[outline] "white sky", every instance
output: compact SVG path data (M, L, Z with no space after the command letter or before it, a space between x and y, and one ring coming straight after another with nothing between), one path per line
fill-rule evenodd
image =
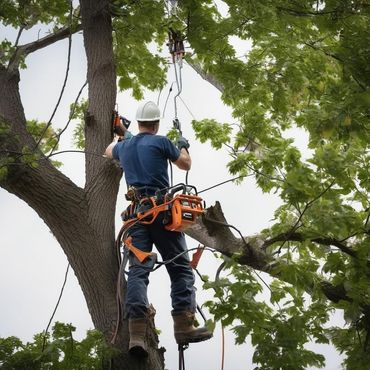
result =
M0 188L1 221L0 226L0 337L14 335L26 341L31 340L33 335L45 329L58 298L68 263L60 247L47 227L33 210L14 196ZM67 40L31 55L27 60L28 68L21 73L21 93L27 118L48 121L59 95L66 67ZM273 212L280 203L277 196L263 194L256 188L253 178L247 178L239 187L230 183L201 194L209 206L217 200L221 201L224 212L229 223L242 230L244 235L256 233L268 226L273 217ZM193 165L188 180L200 190L230 178L225 166L228 160L225 150L214 152L208 144L196 143L190 124L192 117L180 100L178 106L178 115L181 122L184 136L189 139ZM197 119L215 118L222 122L234 122L228 108L223 105L219 92L204 81L185 64L183 70L183 90L181 97ZM156 323L161 332L160 345L165 347L166 368L170 370L178 369L178 354L172 331L171 308L169 296L169 281L165 269L160 269L151 275L149 289L150 300L157 310ZM92 325L80 288L74 274L70 271L63 296L53 321L69 322L77 327L76 339L81 339ZM68 119L69 107L86 79L86 61L81 34L73 37L71 68L66 92L54 121L56 127L63 128ZM193 370L217 369L221 367L221 331L218 324L212 340L192 345L185 353L186 368ZM252 369L251 359L253 351L249 341L241 346L235 346L232 333L226 330L225 369L230 370ZM62 171L80 186L84 185L84 163L82 154L64 154L54 158L64 162ZM121 114L132 120L132 132L136 132L134 119L137 104L128 93L120 93L117 100ZM204 254L199 267L200 272L213 277L220 262L210 254ZM327 369L339 369L340 357L330 346L314 346L327 357ZM160 134L164 134L171 126L174 113L173 97L175 90L170 98L164 119L161 124ZM126 204L123 195L125 191L123 181L117 205L116 229L121 225L119 214ZM60 149L72 149L72 124L62 139ZM204 292L198 278L197 283L198 291L197 296L199 305L212 297L212 292ZM162 91L160 104L162 109L174 76L173 68L169 71L168 86ZM185 174L175 169L175 183L185 181ZM146 99L157 101L158 92L146 94ZM188 247L195 247L198 243L188 238ZM1 28L1 33L8 33L10 39L14 39L14 34ZM31 41L23 37L21 43Z

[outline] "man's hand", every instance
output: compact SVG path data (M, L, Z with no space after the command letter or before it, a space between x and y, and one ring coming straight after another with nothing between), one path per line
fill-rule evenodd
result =
M115 125L114 130L114 131L118 136L122 136L122 138L125 134L127 130L126 126L120 121L119 125Z
M182 136L180 137L179 138L176 143L177 148L181 151L182 148L186 149L188 152L188 147L189 149L190 145L187 139Z

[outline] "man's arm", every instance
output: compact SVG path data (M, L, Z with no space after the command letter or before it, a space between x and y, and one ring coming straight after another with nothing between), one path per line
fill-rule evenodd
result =
M180 155L176 161L174 162L173 163L179 168L186 171L189 171L191 167L191 158L186 148L182 147L180 151Z
M115 126L115 133L121 137L122 139L122 137L125 139L131 138L133 136L130 131L128 131L127 127L123 124L121 120L120 120L118 125ZM114 147L117 143L118 142L116 136L115 138L111 144L106 148L105 153L104 155L108 158L113 158L113 154L112 152Z
M104 156L108 158L113 158L113 149L118 142L120 142L120 140L116 137L115 137L112 143L106 148ZM132 138L133 136L131 132L126 129L125 130L122 135L121 138L122 138L123 135L123 140L127 140ZM117 157L116 159L118 159Z
M117 141L113 141L113 142L109 144L105 151L105 156L108 158L113 158L113 154L112 152L114 147L117 143Z

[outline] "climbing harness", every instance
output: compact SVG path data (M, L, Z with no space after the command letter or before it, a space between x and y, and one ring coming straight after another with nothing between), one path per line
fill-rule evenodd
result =
M166 190L163 195L163 191L157 191L154 196L145 196L141 197L141 189L129 188L125 198L131 200L131 204L123 214L123 218L124 224L121 231L123 247L123 266L127 264L130 252L134 254L141 267L154 271L163 265L174 262L174 260L189 251L185 251L169 261L158 262L156 253L150 252L144 252L135 247L130 236L126 236L128 229L138 222L142 224L152 224L161 212L165 213L163 221L167 230L174 231L184 231L194 223L199 215L204 212L203 201L198 195L195 187L183 184L179 184ZM179 358L179 370L185 370L185 360L184 351L190 346L187 344L178 344ZM205 247L198 246L189 265L194 269L196 269ZM200 306L197 304L197 309L206 324L206 318ZM177 194L180 190L183 193ZM156 263L158 267L154 267Z
M137 223L147 225L152 224L156 219L160 213L164 213L163 222L166 229L170 231L183 231L195 223L198 216L204 212L203 200L197 194L197 189L193 186L183 184L179 184L175 186L155 191L153 196L148 193L153 193L153 188L146 187L140 188L129 188L126 195L126 199L132 201L128 208L123 212L121 216L124 223L119 233L116 241L116 245L119 268L119 275L117 283L117 304L119 317L121 316L121 308L122 298L120 294L121 290L122 277L129 259L130 251L136 258L133 263L138 263L142 267L148 269L151 273L164 265L172 263L178 258L184 254L188 253L188 249L171 259L166 261L158 261L156 253L150 252L144 252L133 245L132 238L128 235L128 231ZM200 249L204 250L206 247L198 247L195 255L195 259L191 263L192 268L196 268L201 254ZM114 343L118 332L120 319L117 319L115 331L110 342ZM203 318L205 317L199 306L197 308Z
M166 230L173 231L183 231L194 223L197 217L204 212L203 201L197 194L195 186L179 184L163 190L157 190L153 196L145 194L146 189L142 194L140 189L129 188L126 199L131 201L130 206L122 213L121 217L124 222L123 229L128 230L134 224L138 222L142 224L152 224L160 213L164 212L164 218L163 222ZM180 190L182 193L176 195Z

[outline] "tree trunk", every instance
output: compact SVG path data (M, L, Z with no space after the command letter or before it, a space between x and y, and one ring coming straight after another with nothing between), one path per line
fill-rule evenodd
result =
M39 150L35 141L26 128L26 120L19 92L19 73L17 69L0 66L0 91L7 91L0 98L0 167L7 170L6 176L0 176L0 186L28 203L46 223L62 247L76 275L84 295L95 327L103 333L108 343L112 340L118 318L120 322L114 346L121 350L120 355L109 364L110 369L131 370L160 370L164 369L163 351L158 349L158 338L152 325L148 339L150 344L149 359L141 361L128 355L128 332L127 321L118 315L118 307L116 298L118 270L117 252L115 248L115 232L114 228L115 206L121 171L112 161L97 157L86 157L86 184L84 189L80 188L54 167L51 163ZM86 151L102 152L111 139L110 120L116 97L115 71L113 62L112 39L112 31L107 1L81 1L86 51L88 59L89 107L86 123Z

